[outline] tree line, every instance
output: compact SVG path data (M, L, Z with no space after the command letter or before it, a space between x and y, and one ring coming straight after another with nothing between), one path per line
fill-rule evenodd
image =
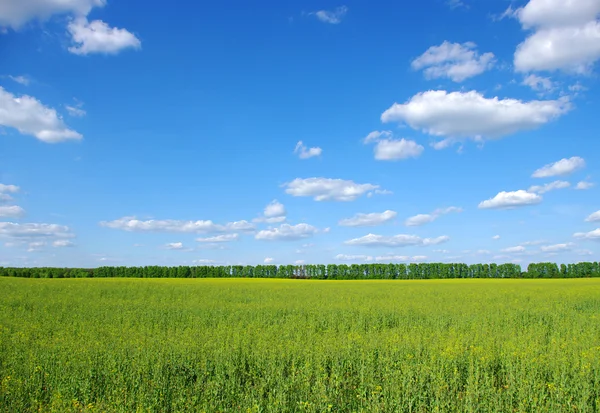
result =
M437 263L386 264L296 265L218 266L155 266L133 267L118 266L112 267L106 266L95 268L67 268L45 267L30 268L12 267L0 267L0 276L35 278L105 278L112 277L135 278L283 278L349 280L372 279L398 279L402 280L419 279L486 278L576 278L600 276L600 264L596 262L583 262L569 265L545 262L529 264L525 273L518 264L459 264Z

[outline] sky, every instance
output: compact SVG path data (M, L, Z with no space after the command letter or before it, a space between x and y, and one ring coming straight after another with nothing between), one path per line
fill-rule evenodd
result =
M0 266L224 265L422 262L509 263L598 261L600 250L600 141L598 136L600 35L600 0L425 0L409 4L404 2L343 0L190 2L178 0L164 3L135 0L1 0L0 5Z

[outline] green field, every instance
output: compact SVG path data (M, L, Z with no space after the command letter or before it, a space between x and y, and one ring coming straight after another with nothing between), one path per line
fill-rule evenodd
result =
M203 412L600 412L600 279L535 280L328 281L234 279L32 279L0 278L0 412Z

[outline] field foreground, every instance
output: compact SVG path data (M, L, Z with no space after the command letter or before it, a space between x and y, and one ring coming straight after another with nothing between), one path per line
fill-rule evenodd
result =
M596 412L600 410L600 279L529 280L331 281L226 279L32 279L0 278L0 412L17 412L333 412Z

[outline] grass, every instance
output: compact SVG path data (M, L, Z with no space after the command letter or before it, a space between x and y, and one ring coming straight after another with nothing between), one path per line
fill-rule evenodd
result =
M531 280L332 281L228 279L32 279L0 278L0 412L437 412L596 412L600 410L600 279Z

